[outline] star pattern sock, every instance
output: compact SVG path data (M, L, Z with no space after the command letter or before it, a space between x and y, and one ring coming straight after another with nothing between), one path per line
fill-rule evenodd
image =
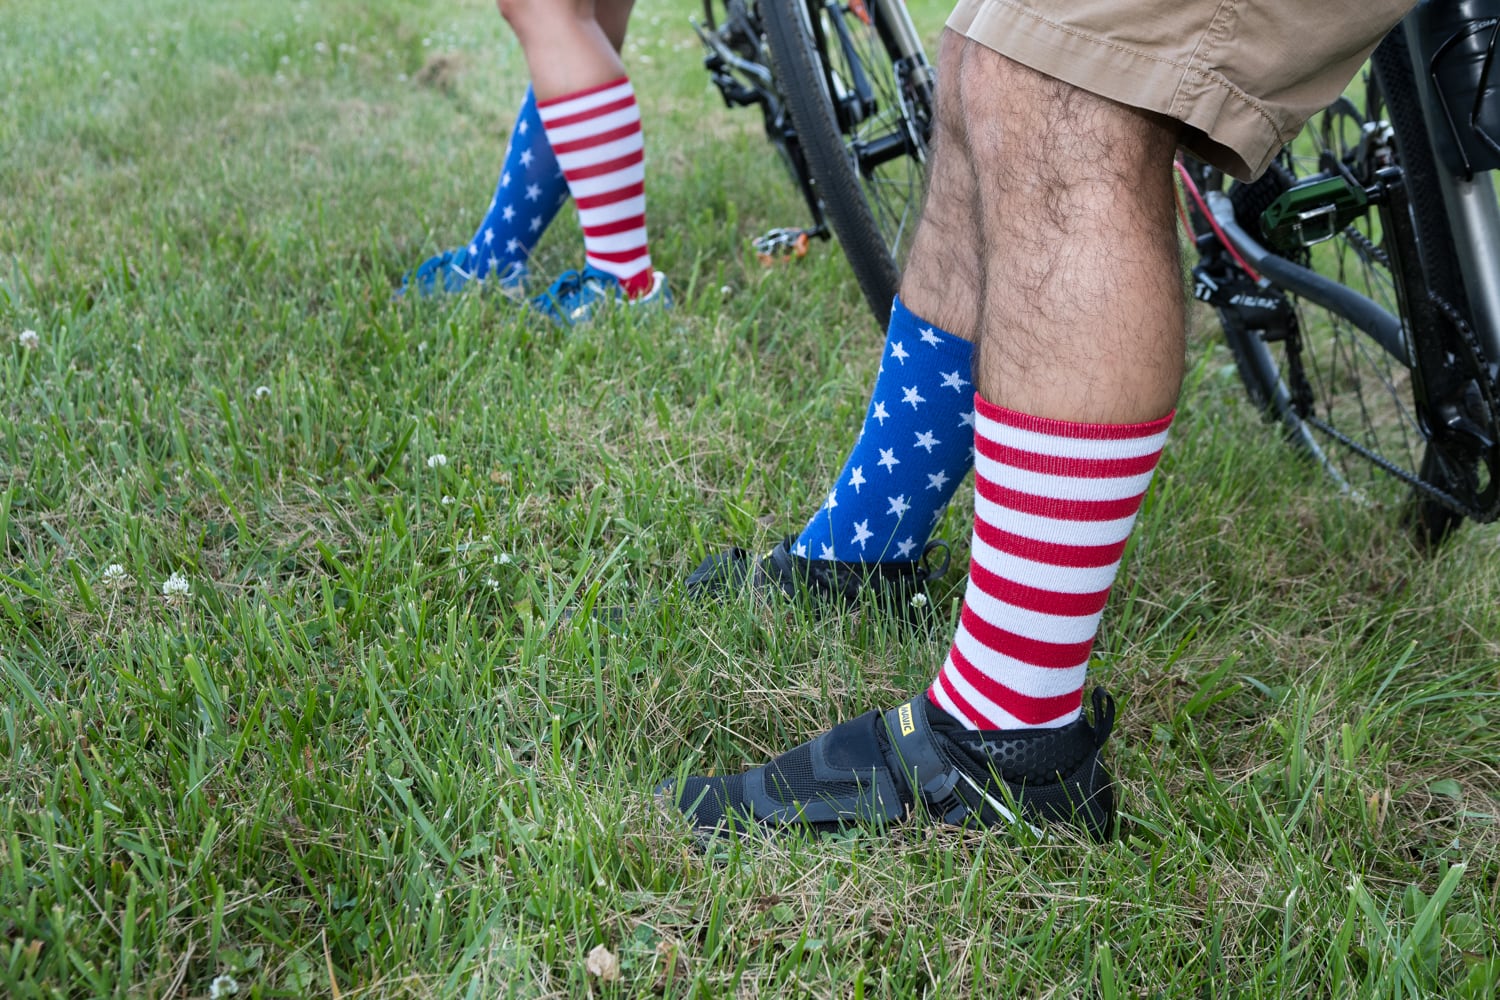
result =
M836 482L793 546L793 553L815 560L879 562L910 562L919 559L937 520L973 463L972 344L926 322L895 298L882 363L860 435Z
M537 104L540 116L578 208L588 265L617 277L629 298L633 298L651 291L653 276L645 223L644 158L639 109L628 77Z
M989 403L976 394L975 520L969 578L957 636L928 697L971 729L1006 729L1065 725L1079 717L1088 658L1120 559L1166 439L1172 415L1137 425L1076 424L1027 416Z
M502 273L510 263L524 263L535 245L568 197L568 186L542 125L533 91L528 87L511 134L495 192L486 215L467 246L468 255L464 266L478 278L485 278L493 272Z

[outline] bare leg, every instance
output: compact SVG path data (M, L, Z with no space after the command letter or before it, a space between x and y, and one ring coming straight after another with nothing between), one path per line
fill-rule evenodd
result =
M976 380L980 393L993 402L1034 416L1079 422L1128 423L1160 418L1175 406L1184 366L1184 295L1174 225L1170 166L1177 139L1176 124L1095 96L1028 69L977 44L967 42L958 81L967 115L967 144L973 163L990 173L979 186L979 249L983 273Z
M615 46L595 16L595 0L499 0L499 10L517 36L525 53L534 91L540 102L610 83L626 75ZM625 18L618 17L618 7L610 5L611 28L623 39Z

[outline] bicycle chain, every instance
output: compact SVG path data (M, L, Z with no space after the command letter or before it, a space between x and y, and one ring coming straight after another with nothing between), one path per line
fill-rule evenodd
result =
M1474 507L1356 441L1323 420L1311 415L1303 417L1303 421L1372 463L1383 471L1443 505L1453 512L1479 523L1488 523L1500 518L1500 496L1487 508ZM1453 305L1429 289L1429 299L1455 327L1469 353L1473 370L1485 396L1485 402L1494 424L1500 412L1496 407L1496 400L1500 398L1500 379L1491 377L1483 360L1485 355L1472 328Z

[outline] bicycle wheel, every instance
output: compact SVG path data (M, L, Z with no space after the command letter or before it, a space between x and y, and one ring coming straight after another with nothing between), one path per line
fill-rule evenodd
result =
M771 56L819 197L864 295L883 330L888 320L902 265L919 214L934 111L933 74L901 4L871 0L759 0Z
M1226 336L1251 399L1287 426L1293 439L1311 451L1346 490L1368 501L1398 509L1423 543L1439 543L1467 516L1482 516L1494 507L1497 487L1494 441L1495 417L1484 357L1455 349L1434 362L1430 351L1421 356L1440 366L1456 400L1469 392L1469 403L1427 399L1414 371L1422 337L1435 337L1438 325L1459 329L1468 321L1455 249L1436 182L1437 164L1423 126L1403 36L1397 30L1380 46L1362 78L1338 101L1313 118L1262 179L1228 189L1238 227L1259 237L1261 213L1281 194L1307 177L1328 175L1331 162L1367 188L1384 168L1400 166L1420 260L1404 260L1373 210L1319 244L1275 256L1326 277L1378 305L1388 316L1377 336L1362 330L1344 315L1287 289L1296 283L1265 260L1266 277L1282 291L1267 298L1288 304L1290 313L1277 322L1249 323L1221 307ZM1453 429L1454 404L1473 416L1478 434ZM1407 269L1421 280L1402 284Z

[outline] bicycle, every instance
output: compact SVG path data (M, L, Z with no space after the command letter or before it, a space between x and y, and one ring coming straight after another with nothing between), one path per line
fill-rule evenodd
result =
M707 50L704 63L728 107L759 106L767 135L796 181L812 216L811 227L775 229L756 240L756 250L767 257L780 253L805 253L810 237L829 239L831 228L849 260L863 294L883 330L888 321L900 271L920 207L927 156L935 114L933 71L902 0L704 0L705 23L693 25Z
M1268 419L1282 424L1290 441L1321 464L1343 491L1368 501L1398 505L1422 544L1441 543L1465 519L1483 523L1500 519L1500 245L1500 209L1490 172L1500 165L1500 102L1489 82L1500 32L1500 0L1428 0L1413 11L1376 49L1360 82L1312 120L1258 181L1229 183L1213 166L1183 158L1178 163L1186 220L1199 257L1193 272L1194 295L1216 309L1243 386Z

